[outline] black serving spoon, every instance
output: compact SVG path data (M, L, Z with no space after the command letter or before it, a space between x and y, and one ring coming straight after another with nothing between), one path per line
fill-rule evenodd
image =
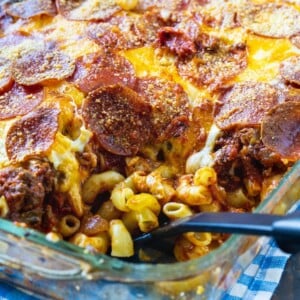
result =
M135 246L137 249L149 246L154 248L158 245L162 245L164 239L176 236L186 232L210 232L219 233L242 234L264 236L269 236L274 238L280 248L284 251L290 253L295 253L300 252L300 212L296 212L286 215L277 215L253 213L241 213L227 212L209 213L203 212L185 218L179 219L143 235L139 236L134 239Z

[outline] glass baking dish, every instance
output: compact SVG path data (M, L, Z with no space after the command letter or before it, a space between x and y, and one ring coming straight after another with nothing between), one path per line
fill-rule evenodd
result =
M185 262L162 264L130 263L103 255L88 253L79 247L63 241L50 241L45 235L30 229L19 227L8 221L0 219L0 254L1 280L28 291L41 298L66 299L93 299L101 295L101 299L155 299L220 299L225 291L231 287L261 248L268 238L250 236L232 235L222 246L203 257ZM284 214L300 197L300 160L286 173L278 185L256 209L256 213L273 213Z

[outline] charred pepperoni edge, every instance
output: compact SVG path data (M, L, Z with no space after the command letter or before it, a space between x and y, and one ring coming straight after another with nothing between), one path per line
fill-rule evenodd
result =
M53 104L50 106L41 106L15 122L11 126L8 131L5 144L8 158L12 160L22 160L31 156L44 154L51 146L53 144L58 127L58 117L60 112L57 105Z
M126 156L136 154L143 145L149 141L151 130L151 125L149 117L151 110L150 105L145 102L140 95L129 88L119 85L113 85L98 89L88 94L83 104L83 117L85 122L94 134L101 147L114 154Z
M260 4L247 6L242 10L241 8L238 15L239 20L242 26L255 34L268 37L279 38L289 37L296 34L300 31L300 12L290 6L286 5L279 5L270 3L268 4ZM269 31L265 30L264 25L270 26L270 18L267 18L266 21L261 23L259 27L254 28L253 24L257 25L256 17L263 11L270 11L267 13L271 14L277 11L278 15L282 16L283 20L281 20L277 24L273 24L273 30L269 29ZM294 20L293 24L292 26L287 20Z
M279 91L271 85L264 83L246 82L241 84L236 84L221 97L221 107L217 107L215 113L215 120L217 125L222 129L226 129L227 130L236 127L240 127L259 126L263 117L274 105L278 104Z
M283 79L292 84L298 85L299 87L300 83L300 56L292 56L285 60L280 64L280 75L281 75Z
M105 86L114 84L118 84L125 85L132 88L135 86L136 82L135 71L133 67L129 61L125 58L119 55L115 54L107 54L99 52L100 53L92 53L85 56L79 57L76 61L76 67L75 71L73 75L69 81L73 82L83 93L88 93L98 88Z
M26 114L32 110L36 107L43 101L44 93L42 87L38 86L25 87L15 83L9 91L1 95L0 96L0 120L10 119L17 116L21 116Z
M147 41L147 36L140 33L141 26L145 25L145 20L144 16L138 16L140 15L132 16L128 15L124 16L123 15L119 16L113 17L106 22L91 23L87 26L86 33L89 38L98 44L102 48L106 51L112 52L117 50L121 50L137 48L146 45ZM123 26L123 19L125 20L127 28ZM147 29L149 33L150 31L149 25Z
M121 10L121 7L116 4L112 5L110 6L112 7L101 8L101 7L96 11L93 12L92 10L87 13L77 16L72 16L72 11L79 8L85 0L78 0L70 1L60 0L56 0L56 6L60 14L67 19L71 20L84 21L104 21L108 19L116 13ZM100 2L105 3L105 0Z
M35 51L31 51L25 54L20 58L15 60L12 65L12 75L16 82L20 84L27 85L32 85L42 83L53 80L61 80L66 78L72 75L75 69L75 63L71 57L56 49L49 47L44 48L46 49L38 49Z
M8 91L12 86L14 81L11 75L11 61L7 59L0 57L0 94L1 94Z
M150 45L156 44L157 40L157 33L159 29L167 25L157 12L153 11L149 11L141 15L118 15L114 16L105 22L91 23L87 26L86 33L87 36L94 41L106 51L113 52L117 50L132 49Z
M86 33L87 37L96 43L100 46L107 51L118 50L126 49L126 38L122 33L120 29L115 25L114 25L109 22L93 22L95 23L91 23L87 26Z
M289 101L279 104L268 112L262 121L262 128L261 132L262 138L263 143L269 148L278 153L284 158L295 160L300 159L300 102Z
M158 42L161 47L165 47L167 48L172 52L176 54L181 57L185 57L196 53L197 50L194 41L190 38L183 32L175 28L171 27L162 27L158 32Z
M51 0L22 0L24 1L14 3L6 4L5 7L5 11L8 15L25 19L30 18L35 16L44 15L55 16L57 12L56 7L53 1Z

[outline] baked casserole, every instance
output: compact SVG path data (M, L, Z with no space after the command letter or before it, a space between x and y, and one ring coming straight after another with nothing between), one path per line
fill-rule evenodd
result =
M300 156L300 1L192 0L163 1L159 0L129 0L43 1L35 0L13 1L1 1L0 24L0 214L18 225L36 229L50 236L69 241L88 250L120 257L129 257L134 254L133 237L152 230L167 220L171 221L199 212L237 211L241 213L255 209ZM175 260L184 261L203 256L223 243L228 236L218 234L190 232L177 238L174 249Z

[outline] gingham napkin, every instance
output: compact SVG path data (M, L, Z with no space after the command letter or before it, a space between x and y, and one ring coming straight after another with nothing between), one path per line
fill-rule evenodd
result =
M287 261L290 255L280 250L272 238L262 249L240 277L237 282L223 298L227 300L267 300L271 298L280 280Z
M259 252L251 263L241 275L235 285L224 295L223 300L266 300L271 299L278 285L290 254L284 252L279 249L274 239L269 239L269 241L264 244L260 252ZM289 212L296 211L300 211L300 202L298 201Z

